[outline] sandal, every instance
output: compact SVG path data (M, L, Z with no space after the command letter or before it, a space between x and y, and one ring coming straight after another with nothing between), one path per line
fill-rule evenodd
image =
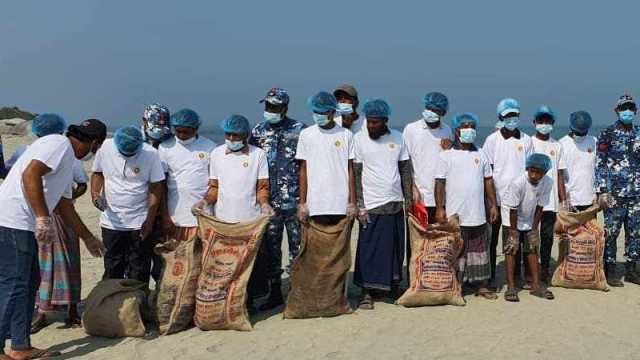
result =
M44 349L31 348L31 349L23 351L13 351L15 356L10 356L11 359L16 360L22 360L43 359L50 358L62 355L57 351L51 351Z
M543 299L552 300L555 298L552 292L547 289L541 288L535 291L530 291L530 294L536 297L542 298Z
M488 289L484 288L480 289L478 289L475 294L476 297L479 296L484 298L488 300L496 300L498 299L498 295Z
M371 296L372 295L366 294L362 299L359 304L359 307L357 308L364 310L373 310L374 308L374 302Z
M513 288L508 288L505 293L504 297L506 301L513 302L519 302L518 292L517 289Z
M81 328L82 326L81 319L79 318L74 318L72 319L67 319L64 324L64 325L58 327L57 329L70 329Z
M47 321L46 316L42 314L38 314L34 322L32 323L30 331L32 335L37 333L48 326L49 324Z

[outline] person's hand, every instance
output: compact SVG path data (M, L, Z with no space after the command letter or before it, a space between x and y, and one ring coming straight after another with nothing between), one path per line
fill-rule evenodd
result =
M275 213L274 209L267 203L266 202L260 205L261 211L261 215L266 216L273 216Z
M360 208L358 212L357 218L360 223L363 227L364 228L366 228L368 223L370 222L370 220L368 212L366 208Z
M142 227L140 231L140 236L141 240L145 240L151 233L152 232L155 221L155 219L147 218L142 225Z
M85 246L89 252L93 257L103 257L106 252L106 249L101 241L94 236L92 235L91 237L84 239L83 239Z
M597 201L601 209L606 210L614 206L615 206L615 199L608 193L603 193L598 196Z
M164 236L168 236L170 237L174 235L175 233L176 227L170 216L166 215L167 216L163 216L162 223L163 228L162 228Z
M443 139L442 139L440 144L442 149L444 150L448 150L452 148L453 147L453 143L450 139L446 138L445 138Z
M489 221L491 224L495 224L497 222L498 218L498 210L496 206L491 206L489 209Z
M571 212L575 210L568 198L560 203L560 210L566 212Z
M439 207L440 208L436 208L435 219L436 222L439 223L446 223L447 221L446 213L444 209Z
M50 216L43 216L41 217L36 217L35 222L35 237L38 242L44 244L48 244L52 242L51 236L53 232L53 225L52 220Z
M416 203L422 203L423 201L422 195L415 183L412 186L412 191L414 202L413 206Z
M358 213L356 205L352 203L349 203L346 209L346 216L350 218L354 218L356 217Z
M204 212L205 208L208 204L209 203L205 200L207 199L202 199L192 206L191 211L191 213L195 216L196 216Z
M106 208L106 199L100 194L92 194L92 202L95 208L96 207L99 211L103 212Z
M306 203L302 204L298 204L297 215L298 220L301 222L307 222L309 215L309 211L308 207Z

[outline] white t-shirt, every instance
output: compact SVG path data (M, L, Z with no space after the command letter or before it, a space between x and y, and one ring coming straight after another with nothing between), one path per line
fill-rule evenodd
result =
M565 136L560 141L563 151L563 155L567 169L565 176L565 184L568 196L573 205L582 206L591 205L595 194L594 189L596 154L597 139L592 136L587 136L582 142L577 142L570 136Z
M461 226L478 226L486 223L484 178L492 178L492 170L489 161L482 150L474 151L451 149L441 153L435 176L436 179L446 179L445 192L445 206L447 217L458 214Z
M185 227L197 227L197 220L190 211L193 205L204 198L208 189L209 173L209 162L210 154L216 146L214 142L200 135L198 138L188 145L183 145L176 141L175 137L161 143L158 148L158 152L166 177L168 194L167 201L169 215L176 226Z
M528 179L528 174L525 172L511 182L508 186L503 198L501 209L502 225L510 227L510 209L518 209L518 230L525 231L531 230L533 225L534 217L537 206L543 206L548 203L552 187L552 180L548 175L544 176L536 186L532 185Z
M410 159L403 141L402 134L396 130L390 130L390 133L383 136L376 140L371 139L367 132L362 131L355 134L354 138L355 162L363 164L362 179L363 196L366 209L370 210L388 203L393 202L403 201L403 195L400 175L399 173L398 162Z
M71 143L66 136L54 134L42 137L37 140L27 148L12 167L8 175L0 187L0 203L2 207L0 214L0 226L8 228L29 231L35 231L35 215L25 197L22 178L23 173L33 159L43 163L51 170L43 176L43 187L45 202L50 213L58 204L61 197L72 198L73 165L76 159Z
M85 185L88 181L88 177L84 169L84 167L83 162L77 159L74 161L73 168L73 182L77 184L84 183Z
M483 150L488 159L493 166L493 178L496 189L497 204L500 205L503 197L508 185L517 177L521 175L526 169L526 160L529 155L533 153L533 144L530 136L520 131L520 139L513 137L505 139L500 131L496 131L488 136L483 146Z
M311 216L320 215L344 215L349 202L349 185L348 162L355 158L352 132L337 125L331 129L327 130L321 128L316 124L301 131L298 142L296 159L306 161L307 181L307 205Z
M260 209L257 203L256 190L258 180L268 179L268 161L264 150L248 144L248 151L228 152L225 144L215 148L211 154L210 161L210 179L218 180L218 199L215 205L215 214L217 218L230 223L252 221L260 216Z
M126 157L119 153L112 139L107 139L96 154L92 169L93 172L101 172L104 177L104 190L107 206L101 216L100 225L105 228L115 230L139 230L146 219L148 211L149 184L165 180L164 173L157 150L150 145L145 143L140 151L132 157Z
M548 141L543 141L534 136L532 139L534 149L534 153L541 153L547 155L551 160L552 166L546 174L552 179L553 183L551 195L548 202L544 207L543 211L559 212L558 175L558 171L566 169L565 161L561 144L556 140L550 137Z
M365 123L366 121L364 116L360 115L353 122L351 126L348 130L350 130L354 135L364 128L365 129L366 129L366 125ZM338 125L342 127L342 116L337 116L334 118L334 122Z
M435 129L429 128L425 121L421 119L407 125L404 130L403 137L410 157L412 162L414 182L418 189L426 206L431 207L435 207L434 186L434 178L440 153L442 152L441 139L448 139L453 140L452 131L448 125L441 123L440 127Z

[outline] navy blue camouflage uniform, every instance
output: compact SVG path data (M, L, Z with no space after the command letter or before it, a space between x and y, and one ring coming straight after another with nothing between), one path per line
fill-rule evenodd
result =
M595 190L599 193L609 193L614 199L613 206L604 211L606 244L605 249L605 263L610 264L616 264L617 241L621 227L624 226L625 232L625 242L624 257L629 262L634 262L640 260L640 128L635 126L629 131L624 130L620 122L615 123L602 131L598 139L598 148L595 178Z
M262 148L267 154L269 173L270 202L275 213L270 222L263 239L266 244L265 250L268 263L267 268L269 280L280 280L282 273L282 253L281 246L284 229L286 228L289 247L289 259L291 263L298 253L300 242L300 225L296 215L299 198L299 165L295 158L298 140L300 132L307 126L303 123L285 116L280 122L274 124L264 121L255 126L252 131L249 140L249 144Z

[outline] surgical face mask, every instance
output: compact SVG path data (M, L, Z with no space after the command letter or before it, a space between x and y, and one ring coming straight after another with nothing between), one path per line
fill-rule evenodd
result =
M316 124L320 126L326 126L330 121L327 114L320 114L314 113L313 115L313 119Z
M275 124L281 121L282 117L281 114L277 113L273 113L266 111L265 111L263 115L263 118L268 122L272 124Z
M626 110L619 112L618 115L621 122L628 125L632 123L634 119L635 115L635 113L631 110Z
M536 124L536 131L544 135L547 135L551 133L553 129L553 126L550 124Z
M93 150L92 151L94 142L90 146L89 152L79 160L83 161L81 162L86 162L91 160L94 156L95 154Z
M353 113L353 104L347 103L338 103L337 106L337 112L341 114L342 115L347 115Z
M500 120L498 120L495 125L495 128L498 129L502 129L505 125L504 121Z
M194 136L188 139L184 140L181 139L176 136L176 141L180 144L185 146L191 144L196 140L196 136Z
M435 123L439 121L440 121L440 116L436 113L430 110L426 109L422 112L422 116L425 122L430 123Z
M476 130L472 128L464 128L460 129L460 135L459 137L461 142L464 143L469 144L474 143L474 142L476 138Z
M242 141L230 141L232 140L225 139L225 144L230 151L235 152L241 150L244 146L244 142Z
M170 135L171 132L169 128L157 126L149 126L143 133L143 135L147 136L152 139L158 141L166 139L168 135Z
M517 117L512 117L504 120L504 127L509 130L512 131L518 128L519 120L519 118Z

